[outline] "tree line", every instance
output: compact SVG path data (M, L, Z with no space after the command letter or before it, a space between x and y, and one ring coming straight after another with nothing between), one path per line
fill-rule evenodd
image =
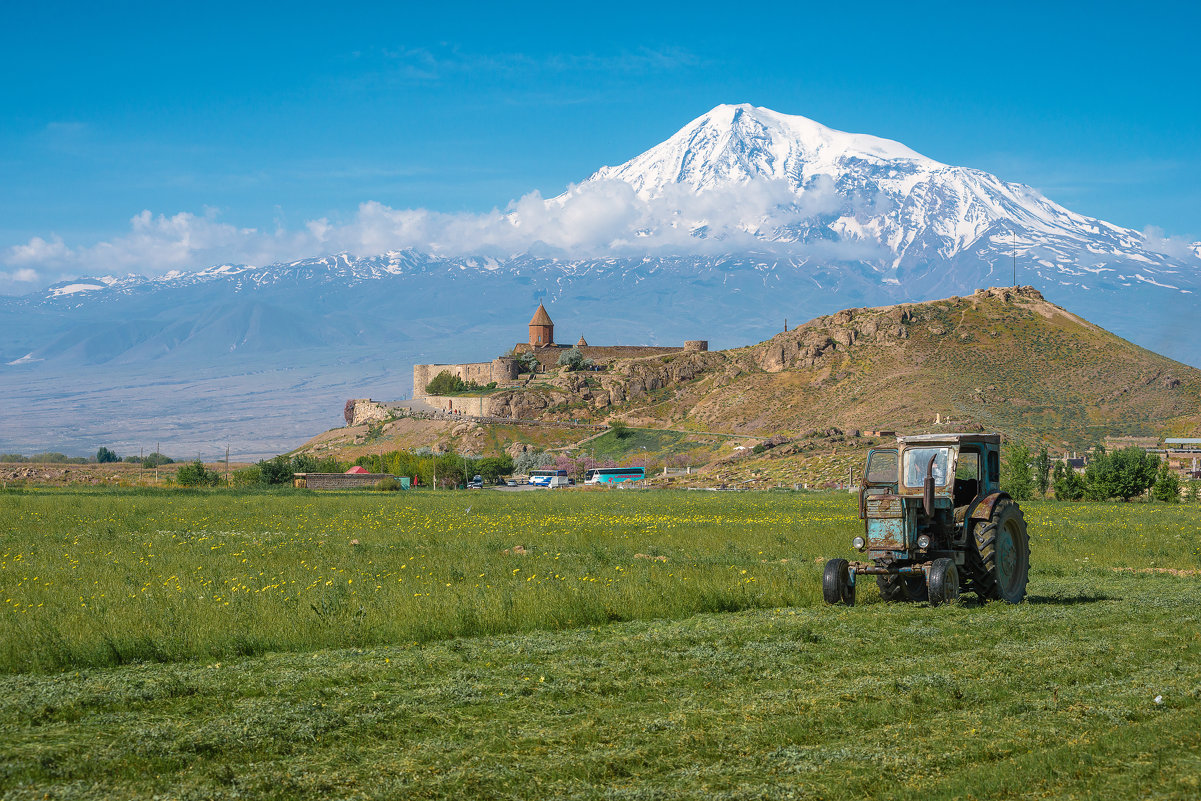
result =
M1052 489L1056 499L1063 501L1102 501L1116 499L1127 501L1148 493L1155 500L1174 504L1181 500L1182 482L1166 461L1137 447L1128 447L1109 453L1102 447L1098 447L1088 461L1083 475L1062 461L1053 462L1045 446L1035 455L1023 444L1011 444L1006 447L1001 487L1017 500L1029 500L1037 494L1045 498ZM1184 497L1188 500L1198 500L1198 482L1190 482Z

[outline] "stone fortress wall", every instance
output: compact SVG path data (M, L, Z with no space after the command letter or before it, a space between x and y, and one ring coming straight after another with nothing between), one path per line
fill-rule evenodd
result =
M494 382L500 385L516 382L518 376L516 360L511 357L503 356L489 362L454 364L435 364L413 365L413 397L426 397L425 387L441 372L446 371L466 382L473 381L481 386Z

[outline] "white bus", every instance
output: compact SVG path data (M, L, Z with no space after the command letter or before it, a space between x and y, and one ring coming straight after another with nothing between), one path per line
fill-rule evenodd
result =
M550 488L563 487L569 485L567 470L558 469L542 469L530 471L528 483L531 485Z
M617 467L615 468L605 468L591 469L587 471L585 484L616 484L628 481L637 481L645 479L645 467Z

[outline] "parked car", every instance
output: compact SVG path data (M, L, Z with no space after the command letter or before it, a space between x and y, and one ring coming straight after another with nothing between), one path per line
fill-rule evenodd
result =
M468 482L467 487L469 489L482 489L484 484L482 476L477 474Z

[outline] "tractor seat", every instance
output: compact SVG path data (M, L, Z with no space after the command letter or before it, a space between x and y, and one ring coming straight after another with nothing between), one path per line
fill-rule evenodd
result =
M956 479L953 488L953 503L954 507L958 507L970 505L977 495L979 491L979 483L977 479Z

